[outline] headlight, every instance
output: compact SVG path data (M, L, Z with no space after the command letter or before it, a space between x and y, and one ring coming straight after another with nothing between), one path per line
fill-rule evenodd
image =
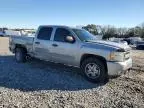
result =
M124 52L111 52L110 55L109 59L111 60L109 61L116 61L123 62L125 60L125 56Z
M131 59L131 51L129 50L125 51L124 49L119 49L115 51L110 53L109 58L110 61L113 61L122 62L129 59L130 57Z

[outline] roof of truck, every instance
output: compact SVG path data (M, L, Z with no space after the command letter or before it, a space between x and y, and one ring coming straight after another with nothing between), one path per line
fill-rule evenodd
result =
M64 25L41 25L38 27L62 27L74 29L80 29L82 28L72 27Z

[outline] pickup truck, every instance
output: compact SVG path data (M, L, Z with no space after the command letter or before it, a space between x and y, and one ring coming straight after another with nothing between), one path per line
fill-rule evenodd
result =
M9 48L11 52L15 53L15 58L17 62L25 62L27 57L28 56L29 56L43 60L52 62L57 63L61 63L66 65L80 68L80 69L87 80L94 82L102 82L109 78L109 76L117 76L121 75L122 72L131 68L132 66L131 52L131 48L127 45L99 40L93 35L87 31L83 29L74 28L66 26L44 25L39 27L35 36L36 37L28 37L20 36L22 37L15 36L11 36L9 40Z

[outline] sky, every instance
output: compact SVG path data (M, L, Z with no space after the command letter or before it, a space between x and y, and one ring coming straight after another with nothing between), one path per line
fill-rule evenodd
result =
M19 28L17 27L26 28L36 28L40 25L66 25L70 26L83 25L91 24L102 25L112 25L118 27L133 27L143 22L144 22L144 0L0 0L0 27L4 27Z

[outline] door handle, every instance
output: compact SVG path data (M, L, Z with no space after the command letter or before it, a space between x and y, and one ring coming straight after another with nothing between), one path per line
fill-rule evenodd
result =
M52 46L57 47L59 45L55 44L52 44Z
M40 42L35 42L35 44L40 44Z

